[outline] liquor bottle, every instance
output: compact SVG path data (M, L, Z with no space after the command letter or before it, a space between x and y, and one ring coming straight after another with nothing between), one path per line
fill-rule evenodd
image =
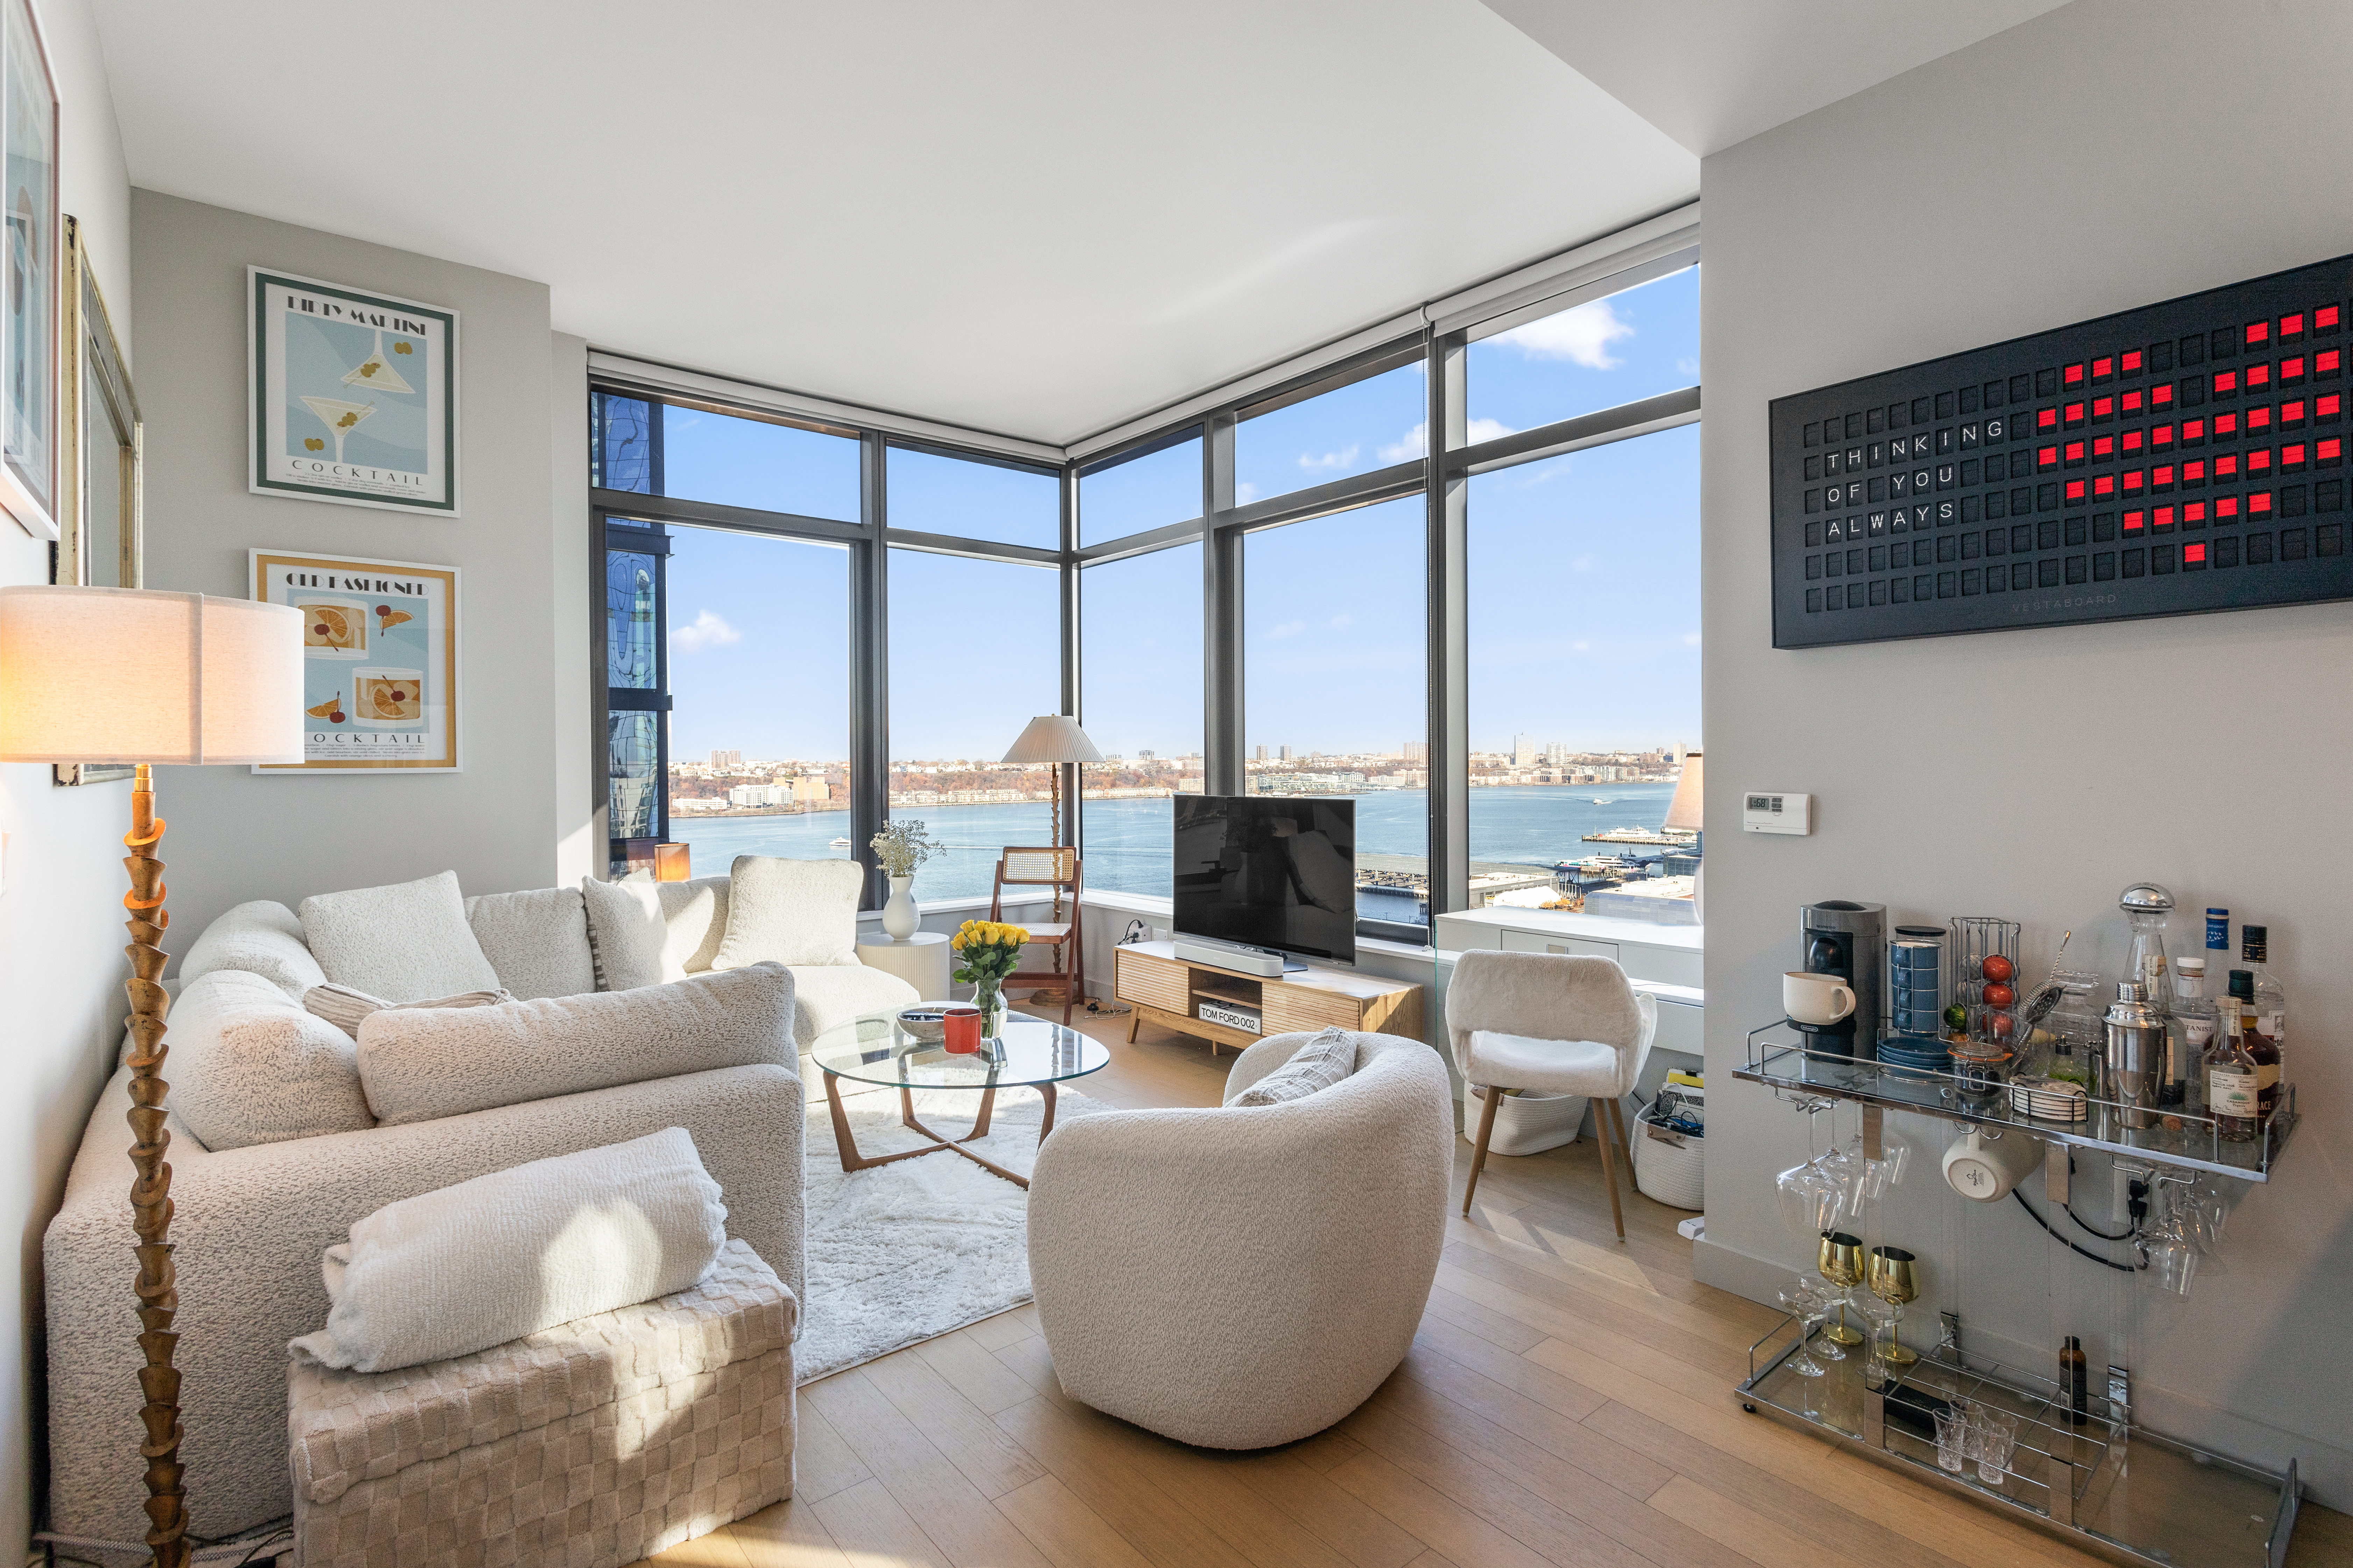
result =
M2219 1139L2231 1142L2253 1142L2262 1131L2258 1065L2242 1042L2240 1012L2234 1002L2220 1008L2217 1031L2208 1058L2207 1075L2207 1102Z
M2230 993L2239 1016L2242 1045L2247 1055L2257 1064L2260 1114L2267 1120L2277 1104L2281 1056L2277 1044L2261 1031L2262 1016L2258 1011L2253 974L2245 969L2234 969L2229 973Z
M2206 960L2190 954L2179 961L2175 973L2173 1004L2168 1023L2168 1080L2165 1103L2195 1111L2203 1101L2203 1066L2216 1031L2217 1007L2204 996Z
M2243 964L2254 978L2253 995L2255 1027L2280 1053L2280 1071L2284 1074L2284 999L2283 988L2268 969L2268 933L2266 926L2246 925L2242 926Z
M2088 1423L2088 1393L2087 1359L2077 1336L2065 1337L2061 1355L2062 1390L2067 1404L2067 1418L2071 1426L2082 1426Z
M2204 946L2207 973L2218 984L2216 994L2220 994L2219 985L2226 974L2230 958L2229 951L2230 912L2226 908L2210 907L2205 910L2206 918Z

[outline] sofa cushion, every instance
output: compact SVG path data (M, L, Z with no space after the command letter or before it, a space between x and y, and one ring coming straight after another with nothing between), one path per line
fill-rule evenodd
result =
M376 1012L404 1005L330 982L312 988L301 998L305 1011L333 1025L356 1042L363 1019ZM498 1005L518 999L503 989L459 994L449 997L423 1000L405 1005L423 1009L455 1008Z
M480 1110L712 1069L793 1062L794 976L781 965L761 964L657 986L449 1010L400 1008L371 1014L360 1026L357 1068L371 1110L386 1125L433 1120Z
M500 987L500 978L470 929L455 872L447 871L414 882L312 896L302 902L300 913L307 942L328 980L399 1003Z
M584 896L576 888L552 888L468 898L464 906L470 927L503 987L523 1000L577 994L596 989Z
M664 977L669 980L711 970L727 930L730 899L730 879L724 875L655 885L666 930L664 951Z
M656 883L642 878L609 882L585 876L581 884L593 952L597 991L618 992L663 983L663 947L665 936Z
M924 1000L913 985L888 972L860 964L803 966L790 970L795 981L794 1030L797 1050L807 1053L818 1033L867 1013L902 1008Z
M375 1373L472 1353L564 1323L689 1289L705 1274L724 1244L726 1208L687 1131L675 1126L640 1139L525 1163L388 1205L353 1223L348 1240L326 1248L322 1268L331 1304L325 1328L289 1342L291 1354L324 1365Z
M1356 1037L1335 1026L1328 1027L1299 1047L1280 1068L1247 1086L1225 1103L1232 1107L1267 1106L1306 1098L1343 1080L1353 1071L1356 1054Z
M238 969L264 976L294 1001L327 978L305 941L302 923L293 911L272 900L255 900L232 907L206 927L181 962L179 978L185 983L219 969Z
M188 982L168 1015L168 1105L198 1142L216 1152L364 1129L374 1125L363 1092L353 1040L326 1020L311 1016L261 973L225 967Z
M767 960L797 967L859 964L855 947L857 907L865 875L863 866L848 859L805 860L740 855L733 863L726 932L711 967L723 970Z

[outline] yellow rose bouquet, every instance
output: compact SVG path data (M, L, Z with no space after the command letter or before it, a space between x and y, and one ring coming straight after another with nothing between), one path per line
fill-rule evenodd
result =
M1021 947L1029 940L1026 929L1008 923L985 921L966 921L949 940L957 964L952 973L955 980L976 984L975 1003L983 1013L983 1032L991 1037L997 1034L1006 1005L1000 990L1004 981L1017 969Z

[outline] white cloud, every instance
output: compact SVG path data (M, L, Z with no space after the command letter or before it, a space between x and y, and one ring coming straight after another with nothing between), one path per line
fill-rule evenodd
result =
M1611 300L1604 299L1534 321L1498 335L1493 341L1513 345L1532 359L1563 359L1596 371L1615 369L1623 362L1609 356L1608 349L1614 341L1634 335L1635 326L1617 315Z
M1686 356L1678 358L1676 362L1676 369L1681 374L1697 377L1701 373L1701 365L1695 358Z
M1297 459L1300 468L1310 471L1337 469L1352 464L1357 458L1360 448L1357 444L1351 444L1343 450L1324 453L1320 457L1303 453Z
M1384 464L1394 464L1416 459L1427 455L1427 421L1416 423L1397 443L1382 445L1376 449ZM1491 418L1470 419L1467 428L1468 442L1475 444L1514 433L1513 428Z
M1588 642L1577 641L1571 644L1572 650L1581 652L1589 650L1590 646Z
M1280 624L1268 630L1267 637L1271 639L1282 639L1296 636L1306 629L1306 623L1301 619Z
M1326 623L1327 629L1335 631L1344 630L1353 625L1353 616L1344 612L1335 616Z
M695 621L691 625L674 629L670 635L673 647L681 652L691 654L700 652L707 647L730 645L740 641L741 633L721 616L706 609L700 612Z
M1696 632L1683 635L1683 641L1685 646L1697 647L1702 644L1702 635Z
M1238 481L1236 487L1235 505L1246 505L1259 498L1260 493L1258 488L1252 483L1246 481Z

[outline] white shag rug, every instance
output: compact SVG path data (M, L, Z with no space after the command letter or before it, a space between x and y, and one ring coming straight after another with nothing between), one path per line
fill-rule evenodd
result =
M813 1094L804 1133L807 1222L805 1325L795 1353L797 1381L806 1384L1022 1304L1032 1299L1026 1245L1027 1190L946 1151L850 1173L842 1171L826 1098ZM999 1090L988 1136L967 1146L984 1157L1027 1177L1034 1165L1044 1101L1032 1088ZM859 1152L870 1157L920 1146L927 1141L902 1125L896 1089L844 1095ZM951 1142L970 1131L980 1096L972 1090L918 1090L916 1118ZM1114 1109L1065 1087L1059 1091L1056 1123Z

